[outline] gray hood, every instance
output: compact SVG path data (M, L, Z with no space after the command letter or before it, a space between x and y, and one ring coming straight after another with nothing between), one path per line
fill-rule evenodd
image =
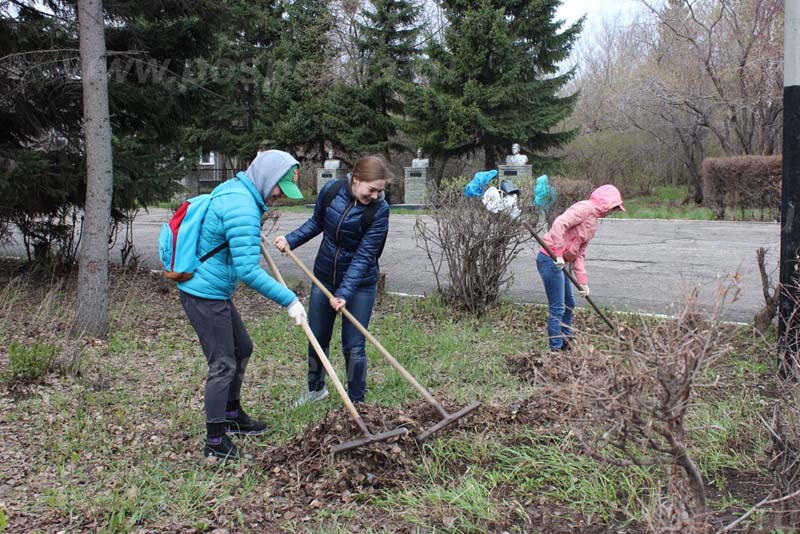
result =
M287 173L292 166L299 166L300 164L296 159L286 152L275 150L268 150L258 154L247 169L246 174L252 181L264 200L268 199L270 193L278 183L281 178Z

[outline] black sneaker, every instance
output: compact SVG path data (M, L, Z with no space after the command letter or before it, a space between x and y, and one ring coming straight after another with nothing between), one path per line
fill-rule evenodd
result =
M258 435L266 432L270 429L265 422L251 419L242 408L238 408L238 416L235 418L227 418L226 420L228 433L240 435Z
M219 443L210 443L207 439L204 449L204 456L207 457L212 457L211 456L225 460L238 460L240 457L238 448L234 445L228 436L222 435Z
M572 347L571 346L570 341L567 340L569 339L564 338L563 341L562 346L558 349L561 351L570 351Z

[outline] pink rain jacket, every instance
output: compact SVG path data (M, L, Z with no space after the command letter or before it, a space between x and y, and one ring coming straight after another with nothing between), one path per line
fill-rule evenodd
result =
M556 257L561 256L567 262L572 262L573 272L578 282L582 285L589 283L585 267L585 253L589 242L595 235L598 224L598 218L603 217L612 209L618 206L623 210L621 194L614 185L603 185L595 190L591 195L589 200L577 202L571 206L554 221L550 229L542 239Z

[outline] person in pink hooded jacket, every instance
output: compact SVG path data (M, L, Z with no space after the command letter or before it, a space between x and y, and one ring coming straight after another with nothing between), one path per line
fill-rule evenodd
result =
M625 211L620 193L614 185L603 185L592 192L589 200L579 201L571 206L555 220L543 240L555 257L550 257L542 248L537 257L537 268L544 284L549 306L548 323L549 350L566 350L570 348L572 318L575 301L570 283L563 270L567 263L572 263L573 274L580 285L579 293L583 296L589 295L588 279L585 267L585 253L589 242L595 235L599 219L616 210Z

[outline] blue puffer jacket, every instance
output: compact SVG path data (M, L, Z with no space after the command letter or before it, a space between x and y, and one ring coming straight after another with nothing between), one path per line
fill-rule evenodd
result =
M203 298L217 300L226 300L232 297L239 280L241 280L264 296L283 306L288 306L296 299L296 295L268 275L260 266L261 217L267 208L254 183L241 171L237 176L219 185L213 192L216 197L211 201L200 230L198 252L201 256L225 241L230 245L200 265L190 280L178 284L179 290Z
M389 205L382 196L376 201L381 203L369 228L363 234L361 219L366 206L360 203L350 192L350 186L342 187L330 203L325 213L322 213L322 204L327 191L335 183L331 181L323 187L318 196L313 215L300 227L285 237L289 245L293 250L322 232L323 236L314 266L314 275L325 283L335 287L334 295L347 301L356 288L376 284L379 278L377 255L388 228L390 210Z

